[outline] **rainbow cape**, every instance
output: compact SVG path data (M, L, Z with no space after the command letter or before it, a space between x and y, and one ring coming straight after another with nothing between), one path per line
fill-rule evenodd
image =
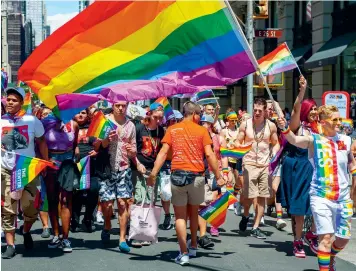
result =
M36 158L24 156L23 155L15 154L15 165L12 171L11 181L11 185L10 190L13 191L21 190L28 184L35 179L36 176L44 169L48 166L55 169L59 169L51 162Z
M104 139L107 138L111 130L116 130L117 126L111 121L105 117L103 113L99 110L94 116L88 129L87 133L87 137L88 137L92 136L100 139Z
M232 83L256 71L257 63L239 25L235 23L224 1L96 1L56 31L36 48L19 70L18 78L27 83L31 88L50 109L58 110L55 95L72 93L99 94L114 102L121 100L131 101L152 99L164 96L168 97L181 93L191 93L205 89L220 87Z
M90 187L90 156L85 156L87 157L82 158L77 165L79 171L81 175L80 181L79 184L79 190L83 190L91 188Z
M32 112L32 107L31 94L30 92L26 92L24 99L24 104L23 102L22 108L27 114L31 114Z
M251 150L252 146L252 143L251 145L238 147L233 149L220 148L220 150L222 157L229 157L237 159L241 159L245 154Z
M227 209L229 205L233 204L238 201L237 200L231 193L227 192L228 193L225 193L219 198L211 203L206 207L199 211L199 215L209 223L213 226L217 228L225 222Z
M160 104L163 106L165 119L168 120L170 116L174 115L173 109L172 108L167 98L165 97L161 97L159 98L154 102Z
M262 74L264 76L276 74L287 71L292 69L297 68L297 64L295 60L288 47L287 43L283 43L270 53L264 56L258 60L259 67Z

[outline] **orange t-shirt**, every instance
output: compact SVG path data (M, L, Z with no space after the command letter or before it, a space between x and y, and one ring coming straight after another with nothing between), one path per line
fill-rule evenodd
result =
M166 133L163 139L162 138L162 143L167 143L171 148L173 153L172 158L171 170L183 170L195 172L204 172L204 147L207 145L211 145L212 141L208 133L207 129L191 121L185 120L168 128Z

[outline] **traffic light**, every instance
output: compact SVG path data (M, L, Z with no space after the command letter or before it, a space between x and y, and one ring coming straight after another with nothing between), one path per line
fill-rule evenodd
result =
M254 14L254 19L267 19L268 17L268 0L261 0L259 1L255 1Z

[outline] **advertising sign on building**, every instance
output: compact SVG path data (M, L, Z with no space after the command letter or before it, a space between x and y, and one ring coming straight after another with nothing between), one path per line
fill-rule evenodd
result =
M340 114L342 118L349 118L350 108L350 94L344 91L328 91L324 93L322 97L324 106L325 105L335 105L339 110Z

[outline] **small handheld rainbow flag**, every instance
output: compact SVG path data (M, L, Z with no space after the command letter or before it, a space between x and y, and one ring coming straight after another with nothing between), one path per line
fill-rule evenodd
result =
M212 90L210 89L201 91L195 93L193 97L191 99L192 102L195 102L201 105L210 104L215 104L219 102L217 101L219 98L215 96Z
M36 176L44 169L48 166L55 169L59 169L51 162L36 158L24 156L23 155L15 154L15 166L13 169L11 179L11 185L10 190L13 191L21 190L28 184L35 179Z
M199 211L199 215L209 223L213 226L217 228L225 222L227 209L229 205L233 204L238 201L237 200L231 193L227 192L228 193L225 193L219 198L211 203L211 204Z
M90 187L90 156L85 156L87 157L82 158L78 164L77 162L77 166L81 176L79 184L79 190L83 190L91 188Z
M167 98L165 97L161 97L159 98L154 102L160 104L163 106L165 119L168 120L170 116L174 115L173 109L172 108Z
M258 62L260 70L263 76L271 75L276 74L290 70L291 70L298 67L296 62L288 47L287 43L284 43L280 45L274 50L268 54L259 59Z
M89 127L87 133L87 137L92 136L98 138L103 139L107 138L111 130L116 130L117 126L111 121L105 117L103 113L100 111L95 114Z
M251 150L252 146L252 143L251 145L238 147L233 149L220 148L220 150L222 157L229 157L237 159L241 159L245 154Z
M32 112L32 107L31 96L31 92L26 92L24 99L23 106L22 104L22 108L27 114L31 114Z
M350 119L344 119L343 118L342 123L343 126L352 128L353 126L353 121Z

